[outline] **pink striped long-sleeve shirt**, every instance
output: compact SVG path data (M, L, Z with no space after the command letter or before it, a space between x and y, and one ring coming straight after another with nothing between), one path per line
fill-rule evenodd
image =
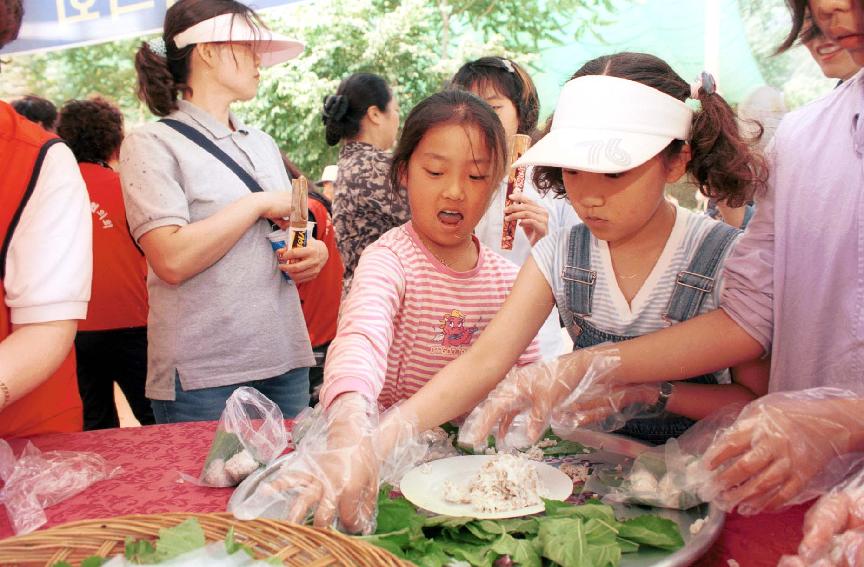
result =
M456 272L445 266L424 247L409 222L388 232L364 251L357 268L351 290L342 309L337 334L328 352L321 398L326 408L339 394L355 391L378 401L379 407L386 408L414 394L440 370L467 349L497 313L511 289L518 271L517 267L475 240L479 247L477 267L467 272ZM535 339L517 362L522 365L540 360L539 349Z

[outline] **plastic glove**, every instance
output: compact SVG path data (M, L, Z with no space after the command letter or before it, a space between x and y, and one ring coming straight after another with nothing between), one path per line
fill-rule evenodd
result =
M390 480L421 459L426 449L416 441L416 420L411 420L397 407L386 413L379 423L376 404L357 394L339 396L325 413L319 406L299 428L303 435L294 452L282 457L265 469L252 475L238 487L228 504L228 510L241 520L264 517L303 523L311 514L316 527L334 527L342 531L367 534L374 531L378 488L381 479Z
M823 565L864 566L864 470L843 483L821 498L807 513L804 523L804 536L799 546L797 556L783 558L780 565Z
M657 403L660 393L660 383L624 385L613 385L602 381L588 386L583 379L583 386L576 390L552 412L551 424L554 434L566 439L578 429L588 426L604 431L615 431L621 428L633 417L652 417L660 414L651 411L651 407Z
M703 457L706 468L714 472L699 494L728 511L737 507L739 512L746 515L775 510L803 502L826 492L847 475L858 457L846 454L856 449L864 432L864 400L857 399L853 392L829 388L819 388L797 392L771 394L748 404L732 426L720 432Z
M593 349L575 351L557 358L514 369L496 387L470 414L460 429L459 443L479 452L486 448L488 435L494 435L498 449L524 448L533 445L548 428L553 408L568 398L584 379L593 384L600 383L619 362L618 351L614 347L603 346Z

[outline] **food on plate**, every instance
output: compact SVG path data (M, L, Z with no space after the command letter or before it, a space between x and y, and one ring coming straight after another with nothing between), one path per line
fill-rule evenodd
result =
M558 469L573 480L574 484L584 484L590 476L591 471L589 465L582 463L563 463Z
M465 483L457 484L447 480L444 484L444 499L450 503L470 504L476 511L487 512L509 511L539 504L546 495L533 462L522 455L499 453L483 464L478 473Z

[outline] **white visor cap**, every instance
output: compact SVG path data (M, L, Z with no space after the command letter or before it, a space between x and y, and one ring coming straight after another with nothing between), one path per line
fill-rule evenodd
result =
M684 103L656 89L637 82L609 76L593 75L572 79L563 87L554 116L550 132L529 149L513 166L518 167L529 165L547 166L598 173L619 173L640 166L659 153L673 140L689 140L694 111Z
M248 22L242 14L226 13L198 23L188 28L175 36L174 42L178 50L191 44L215 42L254 42L256 52L261 56L261 66L267 67L282 63L298 56L304 49L304 43L275 33L265 28L254 29Z

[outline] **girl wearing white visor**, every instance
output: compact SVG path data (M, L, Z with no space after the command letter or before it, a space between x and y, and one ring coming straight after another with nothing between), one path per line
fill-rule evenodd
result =
M766 182L763 164L739 135L733 110L715 91L711 75L703 74L702 84L691 86L659 58L646 54L622 53L596 59L585 64L564 87L549 131L516 165L534 165L536 187L567 197L584 223L552 233L534 247L503 307L469 351L446 367L403 407L407 412L424 403L425 425L434 425L470 409L512 366L551 310L556 305L574 341L575 353L515 370L490 395L495 411L486 411L488 400L465 421L461 441L485 447L486 434L500 417L508 425L507 408L533 409L522 390L513 389L512 383L528 384L565 371L581 349L639 336L685 320L717 307L724 260L734 246L741 231L671 204L665 197L664 187L691 173L704 193L736 203L747 199ZM590 407L584 407L582 424L601 421L629 407L623 433L657 443L681 434L691 425L723 404L753 400L767 390L767 364L757 363L712 374L683 376L675 381L606 388ZM544 407L529 433L535 440L550 423L551 407ZM684 101L692 96L702 104L695 113ZM512 435L498 442L525 445Z
M252 385L277 403L286 416L293 416L309 403L308 367L315 364L295 284L313 279L327 260L326 246L312 239L307 247L274 254L267 236L273 223L284 226L292 210L291 187L276 144L267 134L246 125L229 110L233 102L253 99L259 84L259 67L284 62L299 55L304 45L269 31L247 5L231 0L181 0L167 10L162 37L141 46L135 58L140 96L160 121L143 126L127 137L121 149L120 171L130 230L148 259L149 322L147 391L158 423L218 419L230 394L240 385Z

